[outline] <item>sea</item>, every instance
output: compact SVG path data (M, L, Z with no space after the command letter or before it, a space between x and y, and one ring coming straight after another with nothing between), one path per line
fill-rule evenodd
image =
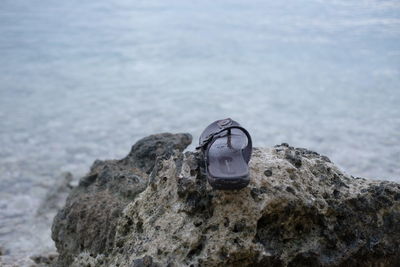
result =
M400 0L290 0L284 1L262 0L133 0L82 1L28 0L1 0L0 7L0 253L9 260L55 250L50 234L51 218L38 219L37 212L50 188L54 186L64 172L72 172L75 180L87 173L92 162L97 159L123 158L137 140L151 134L163 132L189 132L195 140L188 150L193 150L203 129L212 121L229 117L237 121L251 133L255 147L273 146L284 142L296 147L305 147L327 156L345 172L356 177L400 181Z

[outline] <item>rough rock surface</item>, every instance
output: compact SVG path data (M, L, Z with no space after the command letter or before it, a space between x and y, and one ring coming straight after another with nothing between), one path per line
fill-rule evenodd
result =
M135 199L136 195L143 191L148 183L148 174L153 168L156 161L169 156L174 150L183 151L191 142L191 136L187 134L172 134L166 133L150 136L139 140L132 148L131 152L122 160L95 161L92 166L90 172L80 180L79 185L72 190L63 209L55 216L52 231L52 237L60 254L60 264L67 266L71 263L75 256L81 252L87 251L93 254L106 253L112 250L114 244L115 230L120 216L124 207Z
M54 219L52 232L59 254L58 265L63 266L269 266L396 266L400 261L400 185L392 182L368 180L347 175L341 171L326 157L306 149L289 147L286 143L272 148L254 149L250 163L251 181L248 187L234 191L218 191L211 188L201 170L201 156L196 152L181 152L190 144L191 136L186 134L159 134L140 140L125 159L108 161L95 161L89 174L82 178L79 186L72 191L65 206Z

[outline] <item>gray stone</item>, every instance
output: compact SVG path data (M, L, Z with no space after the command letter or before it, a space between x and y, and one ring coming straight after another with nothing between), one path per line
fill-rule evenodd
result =
M303 148L295 148L285 144L271 148L254 149L250 163L251 182L247 188L234 191L223 191L213 190L200 170L202 164L201 157L197 152L182 152L188 143L187 135L163 135L156 138L149 137L141 140L142 144L135 144L128 158L118 161L96 162L91 171L71 193L63 210L56 216L53 226L53 235L59 254L59 265L92 266L350 266L395 266L400 260L400 185L392 182L354 178L342 172L326 157ZM157 144L160 139L168 145Z
M131 164L141 169L145 172L149 174L152 170L154 166L156 158L161 157L168 158L174 150L183 151L187 146L191 144L192 140L192 136L189 134L178 134L165 133L161 134L151 135L140 140L132 147L131 151L127 157L122 161L127 163L128 165Z
M80 252L86 252L93 255L110 252L114 245L115 231L119 217L126 205L135 199L136 195L143 191L147 186L149 178L148 173L153 169L157 158L172 154L174 150L183 151L191 142L191 136L187 134L176 134L165 133L150 136L138 141L125 159L117 160L95 161L89 173L81 179L78 186L72 190L63 209L59 211L54 220L52 228L52 237L60 254L59 264L68 266Z

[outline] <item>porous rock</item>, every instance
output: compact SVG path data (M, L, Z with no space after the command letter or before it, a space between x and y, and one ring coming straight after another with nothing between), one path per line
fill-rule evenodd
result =
M192 138L182 135L156 135L169 145L159 144L151 138L140 140L148 144L135 144L127 159L117 161L95 162L89 174L82 179L80 185L71 193L63 210L56 216L53 226L53 237L60 255L58 265L63 266L199 266L395 266L400 260L400 185L393 182L370 180L349 176L340 170L326 157L302 148L294 148L286 144L270 148L254 148L250 165L251 182L245 189L230 191L212 190L202 170L202 158L198 152L182 152ZM145 152L136 154L136 150Z
M54 218L52 229L52 237L60 254L58 263L62 266L68 266L80 252L84 252L90 255L95 255L110 252L114 246L115 230L119 219L125 206L135 199L136 195L143 191L147 186L149 176L148 174L154 166L156 159L160 160L175 151L183 151L191 142L191 136L187 134L177 134L163 133L149 136L140 140L133 146L131 151L125 158L118 160L95 161L87 175L80 179L79 185L72 190L64 206Z

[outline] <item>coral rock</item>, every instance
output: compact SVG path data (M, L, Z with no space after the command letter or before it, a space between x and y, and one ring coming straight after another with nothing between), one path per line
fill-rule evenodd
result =
M250 185L242 190L224 191L212 189L202 171L202 159L198 152L181 152L190 144L191 138L188 134L161 134L148 137L135 144L126 159L111 161L95 162L89 174L81 179L80 185L72 191L65 206L54 219L53 235L59 254L58 265L119 266L330 266L367 265L396 266L400 259L400 185L392 182L355 178L342 172L326 157L302 148L294 148L286 144L270 148L255 148L250 163Z

